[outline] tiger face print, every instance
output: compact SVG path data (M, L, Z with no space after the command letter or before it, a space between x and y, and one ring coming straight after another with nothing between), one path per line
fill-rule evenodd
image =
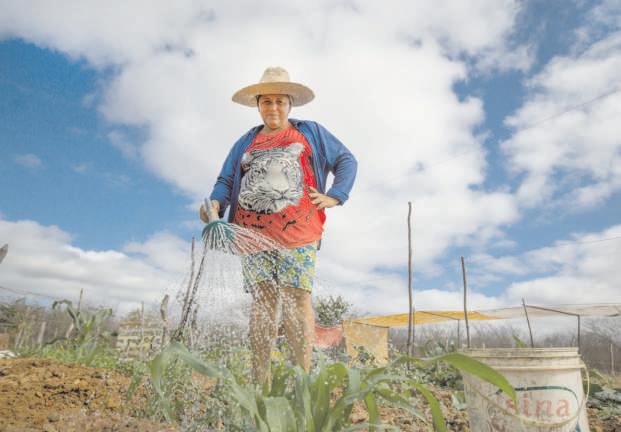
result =
M291 205L298 205L303 195L303 185L302 170L299 158L304 148L302 143L294 143L284 147L277 147L268 149L251 151L244 154L241 160L242 169L245 173L242 178L238 204L244 209L263 214L270 214L279 212Z

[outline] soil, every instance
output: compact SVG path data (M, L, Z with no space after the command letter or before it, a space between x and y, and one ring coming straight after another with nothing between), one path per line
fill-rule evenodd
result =
M421 398L416 403L416 408L426 419L427 423L402 409L388 406L380 406L380 416L384 423L399 427L404 432L413 432L428 431L432 430L430 426L432 417L429 407ZM451 391L447 390L431 388L433 394L440 402L448 430L453 432L469 432L468 419L467 411L454 409L452 403ZM352 422L357 423L367 422L368 418L367 413L362 403L359 403L354 406L351 417Z
M131 381L128 377L113 371L59 363L45 359L0 359L0 432L35 431L58 432L75 432L102 431L108 432L127 431L177 431L173 426L135 418L128 414L124 396Z
M427 405L423 404L419 404L418 409L424 416L428 420L428 424L398 408L386 407L380 407L380 415L384 423L399 427L404 432L411 432L430 431L431 418L431 414ZM451 392L447 390L435 389L431 389L440 402L446 421L447 429L452 432L470 432L467 412L458 410L452 408ZM614 417L604 418L600 417L597 409L592 408L588 408L589 423L591 432L621 432L621 417ZM366 422L369 416L361 403L354 406L351 418L353 422L358 423Z
M125 395L130 384L130 378L111 370L64 364L46 359L0 359L0 432L35 431L57 432L136 431L152 432L159 431L180 431L176 426L132 417L129 407L139 405L141 400L125 401ZM383 422L396 426L407 432L430 430L430 425L400 409L389 407L379 407ZM450 390L433 389L434 394L441 402L449 431L469 432L467 412L453 409ZM621 432L621 418L604 419L597 416L598 412L590 407L589 412L592 432ZM365 422L369 417L361 404L354 406L351 419L357 423ZM431 415L428 406L421 401L417 409L430 421ZM134 399L139 399L141 395L137 394Z
M591 432L621 432L621 417L617 416L604 419L600 417L597 409L592 408L588 408L588 413Z

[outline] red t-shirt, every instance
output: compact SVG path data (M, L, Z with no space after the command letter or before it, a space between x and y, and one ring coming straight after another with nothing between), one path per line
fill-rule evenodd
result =
M322 210L318 211L309 196L309 187L317 188L312 165L312 151L304 135L292 127L273 134L258 134L246 151L241 160L242 174L240 193L234 223L259 232L288 248L305 245L321 239L326 213Z

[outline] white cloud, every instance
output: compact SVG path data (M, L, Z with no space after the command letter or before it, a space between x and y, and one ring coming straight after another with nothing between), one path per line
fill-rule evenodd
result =
M102 178L110 185L115 187L124 188L129 186L133 183L131 177L125 174L114 173L110 172L102 173Z
M500 297L506 304L518 304L523 297L533 304L565 304L578 303L621 302L621 293L617 284L621 279L621 271L615 258L621 255L621 225L614 225L600 232L575 234L565 241L558 241L550 246L530 251L518 256L493 257L488 255L480 255L473 258L474 271L472 277L480 285L498 281L515 280Z
M32 221L14 221L0 220L0 240L10 245L10 251L3 263L0 272L0 284L14 290L24 291L60 299L76 300L80 289L84 289L85 301L91 304L110 305L123 312L137 306L142 301L148 304L160 301L166 291L175 293L184 276L186 259L189 254L189 246L179 239L164 233L155 234L143 244L133 243L127 245L126 252L111 250L86 250L74 246L72 236L56 226L44 226Z
M41 159L37 156L33 154L29 153L27 154L19 154L14 157L14 161L18 164L26 168L31 169L37 169L42 167L43 163Z
M202 22L202 17L207 16L206 1L187 1L175 4L164 1L137 0L120 8L118 4L95 1L65 1L52 4L47 2L33 0L3 2L3 13L0 17L0 36L17 36L33 42L43 47L55 50L60 50L74 58L86 58L91 64L102 68L111 65L121 65L147 57L169 46L176 47L183 47L183 31L190 31Z
M520 45L518 46L509 48L508 46L497 47L484 55L480 56L476 64L477 68L488 74L492 72L504 72L514 70L518 70L522 72L529 72L535 61L535 51L533 46L527 45Z
M67 128L68 132L75 136L83 136L87 134L86 130L80 127L74 126L72 126Z
M188 266L189 250L189 243L169 233L162 232L155 234L143 243L135 242L131 242L123 247L123 252L130 254L136 254L146 262L155 267L171 273L177 272L182 269Z
M77 164L73 164L71 167L74 172L81 174L83 174L90 170L90 164L86 163L79 163Z
M158 303L166 292L173 296L186 285L189 268L189 244L170 233L156 233L142 243L131 241L120 250L86 250L73 246L73 236L55 226L44 226L32 221L14 221L0 220L0 243L10 244L10 252L2 264L0 286L57 298L76 299L80 289L84 289L87 303L113 306L122 313L135 307L142 301L151 305ZM621 253L621 224L599 232L572 236L569 240L516 256L495 257L479 255L469 260L469 308L482 309L516 305L525 297L531 304L555 304L621 302L621 296L616 285L621 278L621 272L613 258ZM354 304L356 310L368 314L401 313L407 310L407 281L397 274L364 272L327 260L318 271L314 295L341 295ZM204 288L201 292L202 304L214 313L224 310L224 306L248 302L242 291L238 265L223 258L211 257ZM416 272L414 297L417 308L431 310L461 310L463 300L460 286L447 289L429 289L419 284ZM486 294L484 285L495 281L484 277L491 275L498 281L514 278L522 280L508 285L507 289L494 295Z
M254 110L231 104L230 95L241 86L257 81L266 65L287 66L293 79L308 83L318 96L311 105L295 110L292 115L321 121L354 151L360 163L358 180L347 206L330 210L318 272L333 286L360 304L384 311L402 311L403 278L376 279L406 265L406 202L414 201L414 249L417 272L437 272L433 262L451 246L506 241L501 230L520 216L515 196L504 189L486 189L487 163L482 138L473 132L484 120L483 104L478 98L458 99L453 90L455 83L469 78L471 61L483 70L528 69L533 61L530 46L513 47L510 40L520 3L497 0L392 2L289 2L273 0L261 4L190 1L173 4L165 2L133 2L122 9L100 2L65 2L63 6L41 2L15 2L4 8L0 23L0 35L15 36L87 61L96 68L113 68L100 94L87 96L112 124L144 127L147 137L138 150L111 136L123 153L141 156L150 170L198 202L209 192L231 143L260 119ZM529 83L532 97L508 122L517 132L504 146L515 172L526 175L517 195L525 206L541 203L540 197L571 198L573 205L584 206L599 203L619 188L618 138L614 134L619 105L618 94L528 130L530 124L601 93L616 83L619 58L618 42L613 35L579 55L557 58ZM169 257L155 255L161 246L181 251L183 242L162 233L141 244L128 244L123 251L112 253L132 271L134 266L154 272L167 272L166 263L182 264ZM460 307L458 291L420 290L420 307ZM506 301L474 293L473 302L484 307ZM516 259L505 258L503 272L520 275ZM110 258L102 252L76 250L78 254ZM555 176L560 171L567 188L559 191ZM354 280L377 281L358 286Z
M509 159L510 168L516 173L525 175L516 193L521 203L526 206L538 206L550 202L565 208L584 209L600 204L621 189L621 139L618 133L618 120L621 115L621 76L618 72L621 68L621 32L617 32L590 46L583 52L568 56L555 58L536 76L529 81L530 94L525 104L513 115L507 119L507 124L515 129L515 134L501 146Z
M266 66L279 64L288 68L294 80L309 83L318 97L312 104L294 111L292 115L319 120L347 144L360 160L359 176L349 204L329 212L324 257L363 271L376 266L395 267L402 261L393 251L402 244L404 204L414 200L417 231L417 260L425 269L454 242L487 241L501 234L501 228L519 217L511 194L482 188L487 170L482 138L472 130L483 121L482 102L475 98L459 101L452 86L469 75L464 55L491 67L498 57L518 55L508 43L519 8L519 2L484 0L467 3L447 1L333 3L328 1L314 3L273 0L259 5L249 2L243 7L217 3L185 2L171 6L164 2L128 5L120 14L116 8L97 3L67 2L64 8L26 2L7 9L0 28L9 33L87 60L97 67L116 65L115 73L103 88L100 110L112 123L145 127L149 135L138 151L151 170L197 201L209 193L223 160L234 141L260 118L254 110L232 104L229 97L241 86L257 81ZM139 153L115 132L109 138L128 157ZM515 60L516 67L523 68L523 62ZM351 238L362 239L357 245Z
M578 52L582 50L594 41L600 39L610 31L617 31L621 26L621 5L618 0L600 0L600 2L588 11L586 15L586 24L575 30L575 39L576 37L575 51Z
M113 147L120 151L123 156L128 159L133 159L137 158L138 154L138 149L136 145L128 140L128 138L122 132L116 131L112 131L108 133L108 138Z

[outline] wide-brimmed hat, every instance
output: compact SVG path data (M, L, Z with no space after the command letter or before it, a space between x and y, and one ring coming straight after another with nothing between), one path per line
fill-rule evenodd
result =
M281 67L270 67L265 70L259 83L242 88L233 95L232 100L237 103L247 106L253 107L257 107L257 96L265 94L285 94L291 97L293 106L300 106L306 104L314 99L314 94L312 90L303 84L291 82L287 71Z

